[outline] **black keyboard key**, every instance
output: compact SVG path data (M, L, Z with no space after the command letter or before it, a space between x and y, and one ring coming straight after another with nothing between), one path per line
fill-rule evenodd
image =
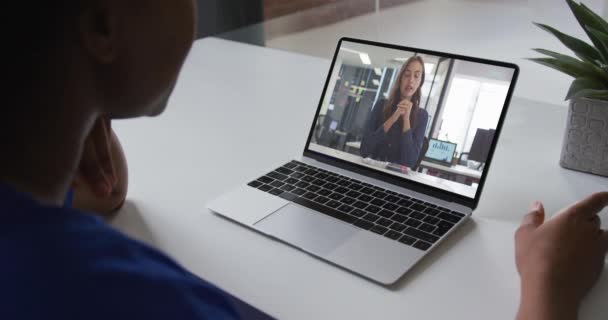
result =
M275 171L268 173L267 176L280 181L286 180L288 177L286 175L279 173Z
M332 209L303 198L297 198L292 201L303 206L317 211L340 220L346 222L350 224L354 223L357 219L357 218L341 212L337 210Z
M367 230L371 229L374 225L373 223L362 219L360 219L354 223L354 225L359 227L365 230Z
M291 177L285 180L283 181L288 184L293 185L299 182L299 180Z
M365 193L363 194L370 195L372 194L376 191L372 188L368 187L365 187L359 191L363 193Z
M440 220L437 224L438 228L443 229L450 230L454 225L455 224L442 220Z
M374 199L374 198L368 195L364 194L362 194L358 199L361 201L369 202L370 201Z
M390 239L395 240L399 239L401 236L402 235L398 232L391 230L390 230L384 234L384 236Z
M283 191L278 188L275 188L271 190L267 193L269 193L277 196L283 193L285 191Z
M302 181L299 182L295 184L296 187L305 189L306 188L309 186L310 186L310 184L306 182Z
M317 174L319 172L315 169L311 169L313 168L310 169L306 171L304 171L305 174L311 176L313 176Z
M345 188L345 187L340 186L338 187L333 191L343 194L344 194L348 193L349 189Z
M268 184L275 180L271 178L266 176L264 176L257 179L257 180L263 183Z
M433 216L437 216L440 212L439 210L432 208L428 208L423 211L423 212L429 215Z
M397 222L402 223L406 221L407 219L407 217L403 215L398 214L394 214L390 219Z
M322 186L326 184L326 182L320 179L314 179L316 180L312 181L312 185L313 184L317 186Z
M429 216L427 216L423 221L432 225L436 225L440 220L437 218Z
M411 245L410 246L416 242L418 240L414 238L406 235L403 235L399 240L399 242L401 242L407 245Z
M328 197L334 200L339 200L345 197L342 194L336 193L335 192L333 193Z
M401 231L405 230L406 226L400 223L396 222L392 223L389 228L398 232L403 232Z
M333 184L333 183L337 183L335 182L339 181L339 178L338 178L334 176L331 176L325 179L325 180Z
M424 214L419 212L413 212L411 213L410 213L409 217L419 220L422 220L428 216Z
M284 167L288 169L292 169L296 167L297 167L298 164L295 162L293 161L283 166Z
M368 221L373 222L377 221L380 217L374 214L369 213L362 218Z
M400 198L394 195L389 195L383 199L385 200L392 203L397 203L400 199Z
M343 204L339 202L334 200L329 200L331 201L328 201L325 205L331 208L337 208Z
M314 201L315 202L322 204L324 204L330 200L330 199L323 196L319 196L315 198Z
M437 216L442 219L450 222L455 223L459 222L461 219L462 218L451 214L445 213L441 213Z
M349 205L354 203L355 201L356 203L356 200L352 198L348 197L344 197L341 201L340 199L341 202Z
M464 218L465 216L464 214L454 211L452 211L448 213L451 213L449 214L455 215L459 217Z
M262 191L267 192L273 189L273 187L269 185L263 185L258 188L258 189Z
M381 199L385 198L388 194L385 193L380 191L376 191L371 195L377 198Z
M390 195L396 195L394 196L398 195L398 193L390 190L387 190L383 191Z
M338 207L338 210L346 213L350 213L350 212L355 209L354 208L348 205L345 204Z
M315 180L315 178L311 176L305 175L307 176L302 177L301 180L309 183Z
M421 225L422 223L422 222L415 219L409 219L404 223L407 225L415 228Z
M282 167L275 170L275 171L285 175L290 175L295 172L294 171L284 167Z
M394 211L400 214L405 216L409 216L413 211L411 209L405 208L400 206L399 208Z
M296 187L288 185L289 184L287 184L283 186L282 185L281 190L286 191L290 191L296 188Z
M409 200L402 199L398 201L397 204L401 206L406 207L406 208L412 205L413 203L413 202Z
M329 190L322 188L321 189L317 191L317 193L323 196L329 196L332 192Z
M423 251L424 251L428 250L431 246L432 245L426 242L418 240L413 246L414 247Z
M280 181L276 180L269 184L272 186L276 188L279 188L286 184Z
M345 187L349 186L351 183L350 181L343 179L342 179L335 183L340 186Z
M325 173L322 172L322 173L317 174L315 177L318 179L324 180L329 177L329 175Z
M353 190L358 191L362 189L363 187L362 185L357 183L354 183L350 185L349 188Z
M392 211L398 208L399 206L395 204L388 202L390 203L386 203L383 207L384 209Z
M388 230L387 228L377 225L376 225L369 230L377 234L382 235Z
M330 183L328 183L323 186L323 187L329 190L335 190L338 186L336 184Z
M366 212L360 209L356 209L354 210L349 214L359 217L361 217L367 214Z
M369 205L369 206L365 208L365 211L372 213L378 213L381 209L382 208L373 205Z
M360 193L356 191L349 191L346 195L353 198L357 198L362 195L360 194L362 193Z
M381 207L382 206L385 204L386 204L386 202L382 200L378 199L373 199L371 202L371 204Z
M352 205L356 207L356 208L363 209L368 206L368 203L361 201L356 201L356 202L352 204Z
M376 221L376 224L380 225L384 227L388 227L393 223L392 221L385 218L380 218L380 219Z
M303 165L300 165L297 167L291 169L298 172L303 172L308 170L308 168L307 167Z
M257 181L253 181L248 184L250 186L254 188L257 188L264 184L263 183L259 181L255 180Z
M316 193L312 192L307 192L307 193L303 195L303 197L309 200L311 200L315 199L318 195Z
M435 226L425 223L422 224L422 225L417 228L428 233L432 233L436 228Z
M305 189L297 188L294 190L290 192L294 194L296 194L294 195L301 196L308 192Z
M423 205L418 203L414 203L410 208L417 211L422 211L427 208Z
M313 192L316 192L320 190L321 188L315 185L311 185L307 187L306 190Z
M430 243L434 243L439 240L439 237L414 228L408 228L402 232L405 234L414 237L420 240L423 240Z
M388 218L392 217L395 213L387 210L381 210L381 211L377 213L379 215L383 217Z
M303 174L298 172L293 174L290 177L297 179L300 179L306 175Z

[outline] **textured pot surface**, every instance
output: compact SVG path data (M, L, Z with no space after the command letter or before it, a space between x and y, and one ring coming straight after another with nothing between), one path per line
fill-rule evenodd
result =
M604 101L582 98L570 100L570 103L560 162L561 167L604 176L608 176L608 102Z

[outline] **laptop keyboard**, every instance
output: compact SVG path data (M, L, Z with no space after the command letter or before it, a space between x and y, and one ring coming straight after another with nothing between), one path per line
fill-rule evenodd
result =
M292 161L249 183L249 186L293 202L353 225L362 229L367 230L423 251L427 250L459 222L465 215L430 203L372 185L364 182L296 161Z

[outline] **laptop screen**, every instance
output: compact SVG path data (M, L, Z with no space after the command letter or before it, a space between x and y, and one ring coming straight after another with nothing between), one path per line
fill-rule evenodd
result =
M482 138L478 132L487 133L500 129L500 124L516 75L516 66L504 63L490 61L355 40L343 39L339 45L311 133L307 150L364 167L471 199L476 198L479 185L483 183L485 165L491 156L495 141L494 135L484 134ZM467 157L473 148L474 159Z
M435 139L429 139L428 149L425 154L423 160L435 161L449 166L452 164L457 145L453 143L448 142Z

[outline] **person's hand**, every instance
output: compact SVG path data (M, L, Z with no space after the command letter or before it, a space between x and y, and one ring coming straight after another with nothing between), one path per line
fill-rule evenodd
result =
M413 104L410 100L404 99L397 105L397 111L399 111L401 116L405 119L406 118L410 119L409 118L410 114L413 107Z
M77 185L82 182L86 183L94 194L101 197L108 196L118 182L112 155L112 132L110 119L102 117L97 120L88 136L86 138L80 164L76 175L75 184Z
M581 301L597 280L603 268L605 256L608 249L608 233L600 229L600 221L598 214L608 203L608 192L594 194L561 211L551 219L545 222L545 213L542 204L538 202L534 203L515 235L516 265L522 281L522 297L518 319L568 318L570 314L575 317Z

